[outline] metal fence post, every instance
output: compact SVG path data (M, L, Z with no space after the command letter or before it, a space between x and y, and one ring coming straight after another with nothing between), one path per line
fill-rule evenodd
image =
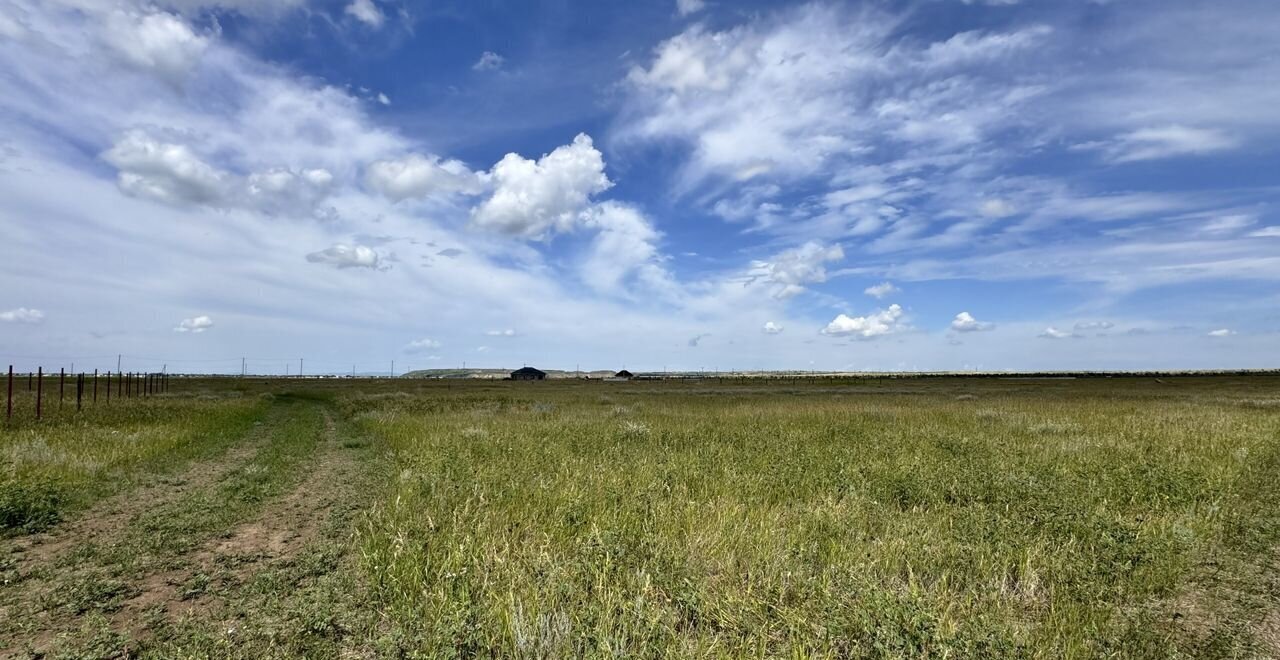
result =
M42 409L42 395L43 373L43 367L38 367L36 387L37 387L36 408L36 418L37 420L41 419Z
M98 389L98 369L95 369L93 376L93 403L96 404L97 403Z
M82 411L82 400L84 388L84 374L78 374L76 385L76 400L77 412Z
M10 420L12 416L12 402L13 380L13 365L9 365L7 385L7 398L6 421Z

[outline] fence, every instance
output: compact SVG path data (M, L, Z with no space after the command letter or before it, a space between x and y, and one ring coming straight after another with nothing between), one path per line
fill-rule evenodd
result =
M82 411L87 400L90 405L97 405L99 401L99 380L105 381L103 402L109 406L111 402L114 376L115 395L117 399L145 398L168 392L170 381L168 373L107 372L101 375L96 368L91 374L84 372L71 374L74 380L76 412ZM41 366L36 371L26 373L27 392L34 392L34 418L40 420L44 415L45 397L44 386L46 378L53 378L53 373L46 374ZM15 374L13 365L9 365L7 377L6 400L6 423L14 417L14 388ZM66 369L59 369L57 406L61 409L66 401Z

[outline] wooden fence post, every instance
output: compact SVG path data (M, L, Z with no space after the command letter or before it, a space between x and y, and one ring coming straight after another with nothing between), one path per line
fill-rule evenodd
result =
M37 420L41 419L42 409L42 395L43 373L42 367L38 367L36 387L37 387L36 408L36 418Z
M82 411L82 399L84 388L84 374L78 374L76 385L76 400L77 412Z
M9 365L8 373L7 388L7 398L6 421L10 421L12 414L12 402L13 380L13 366Z
M93 377L93 403L96 404L97 403L98 389L98 369L95 369Z
M60 368L59 389L59 408L61 408L62 402L64 397L65 381L65 368Z
M108 371L106 375L106 403L109 404L111 396L111 391L112 387L111 380L111 376L112 372Z

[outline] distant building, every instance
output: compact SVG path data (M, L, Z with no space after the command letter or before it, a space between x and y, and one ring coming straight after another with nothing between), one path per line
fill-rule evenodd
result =
M524 367L510 373L511 380L544 380L546 377L546 373L540 370L530 367Z
M634 378L634 375L630 372L624 369L614 374L614 378L622 379L626 379L628 380Z

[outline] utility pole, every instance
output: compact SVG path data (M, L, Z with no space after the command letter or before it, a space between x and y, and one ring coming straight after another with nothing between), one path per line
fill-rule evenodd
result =
M391 362L391 377L394 378L395 376L395 362L393 359Z
M245 377L246 373L246 358L242 356L242 363L241 378Z
M299 370L298 374L300 378L301 377L303 373L303 358L299 358Z
M117 372L118 374L121 370L121 359L122 355L118 353L117 360Z
M351 377L354 379L356 375L356 366L354 363L352 367Z

